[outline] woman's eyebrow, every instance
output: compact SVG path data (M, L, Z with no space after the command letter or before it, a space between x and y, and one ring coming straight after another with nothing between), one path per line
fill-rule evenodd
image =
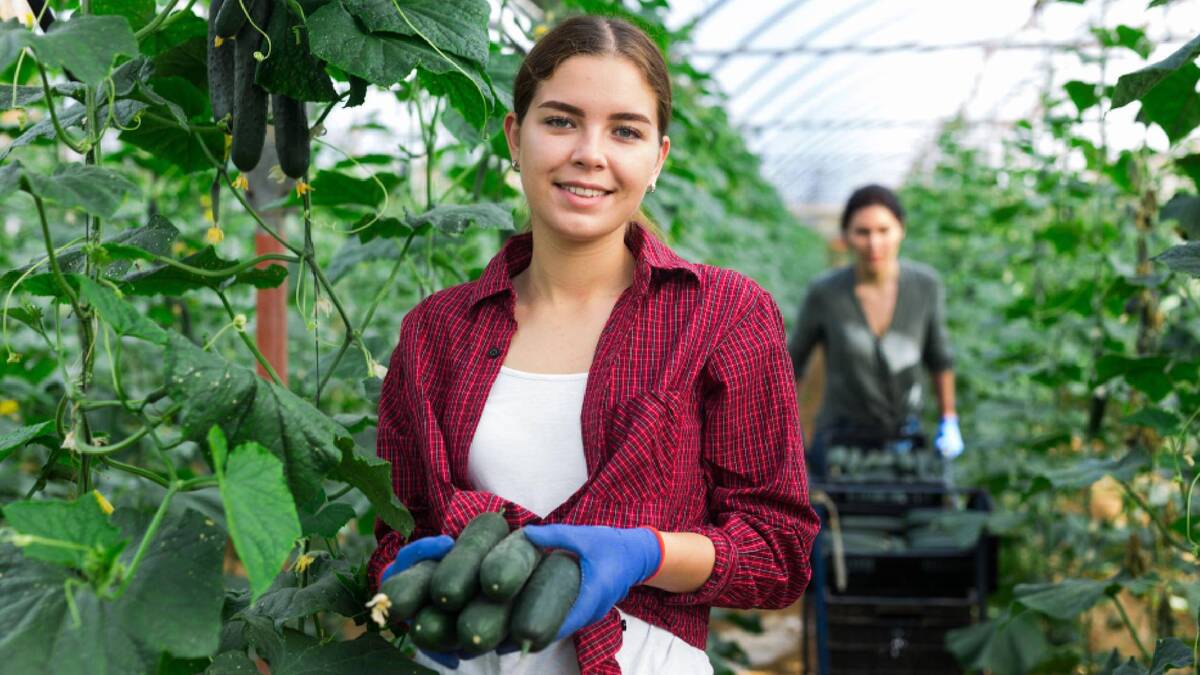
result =
M561 101L550 100L541 103L538 108L547 108L559 110L578 117L585 117L585 111L578 107ZM646 116L639 113L629 112L622 112L609 115L609 120L630 121L641 122L646 124L650 124L650 120Z

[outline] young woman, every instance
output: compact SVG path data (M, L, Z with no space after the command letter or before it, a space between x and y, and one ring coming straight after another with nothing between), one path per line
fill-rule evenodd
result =
M964 448L957 421L952 355L944 320L944 291L938 275L928 266L899 259L900 247L904 234L904 211L897 196L884 186L870 185L856 190L847 202L841 221L842 236L855 256L855 263L823 275L811 284L790 346L797 381L801 378L812 350L819 344L825 348L826 386L814 436L809 441L808 463L814 477L825 477L825 449L838 445L879 448L891 443L924 444L917 420L922 401L921 366L931 373L941 418L934 445L948 458L956 457Z
M417 527L408 539L377 522L378 547L368 567L372 585L422 559L442 557L466 524L481 511L500 511L538 546L572 551L580 561L583 585L556 643L536 655L488 654L470 661L421 654L418 661L445 672L711 673L705 650L709 607L785 607L796 600L809 581L809 553L818 525L807 496L798 413L780 314L769 294L739 273L684 261L656 237L639 210L668 157L671 96L667 68L656 46L634 26L612 18L580 17L564 21L533 46L514 82L514 110L505 121L505 135L531 211L529 231L509 239L478 280L432 294L406 315L382 391L377 453L392 462L395 492L412 512Z

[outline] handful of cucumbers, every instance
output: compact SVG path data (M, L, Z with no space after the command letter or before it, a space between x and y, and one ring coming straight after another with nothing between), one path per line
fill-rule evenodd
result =
M576 559L560 551L545 555L530 543L522 530L511 531L500 513L488 512L475 517L462 531L453 548L441 561L425 560L386 580L379 590L389 601L388 622L394 624L411 620L410 632L412 641L423 650L445 652L462 650L470 654L481 654L495 649L508 638L524 652L541 650L553 642L578 594L582 575Z

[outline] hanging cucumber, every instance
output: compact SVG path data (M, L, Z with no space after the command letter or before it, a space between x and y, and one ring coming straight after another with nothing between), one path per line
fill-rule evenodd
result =
M229 38L234 36L246 25L247 13L258 21L254 14L255 4L269 4L269 0L226 0L218 12L214 14L210 13L210 17L216 16L211 25L222 38ZM260 23L260 27L264 24Z
M281 169L285 175L298 180L305 176L310 162L310 139L304 102L283 95L273 94L270 99L274 118L275 146Z
M262 0L253 5L251 17L253 25L248 21L237 34L235 49L235 60L233 125L231 154L234 164L242 171L247 172L253 170L261 157L266 127L268 93L254 82L258 63L255 54L260 48L262 35L257 27L264 26L269 18L272 3ZM226 4L236 4L238 0L225 0Z
M232 112L233 104L235 73L235 48L230 42L217 46L218 37L215 18L223 5L229 5L229 0L211 0L209 10L207 53L207 80L214 120L218 122Z

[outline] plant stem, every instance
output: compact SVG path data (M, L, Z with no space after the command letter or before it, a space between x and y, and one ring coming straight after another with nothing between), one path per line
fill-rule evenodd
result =
M118 470L145 478L152 481L165 488L169 488L171 484L170 480L152 471L133 465L124 463L102 455L99 460L104 464Z
M354 489L354 486L347 484L347 485L327 497L327 501L331 502L335 501L349 492Z
M195 275L207 278L223 278L243 271L252 268L265 261L276 260L295 263L299 261L298 257L285 254L272 253L261 255L233 266L214 270L199 268L182 263L174 259L156 254L152 254L155 261L160 262Z
M1143 644L1124 607L1116 594L1110 596L1119 613L1122 620L1144 660L1148 663L1152 660L1152 656Z
M181 483L180 492L184 492L193 491L210 487L215 487L220 484L216 476L203 476L186 480Z
M77 141L71 137L61 125L57 115L51 91L45 69L40 59L34 59L40 75L43 88L43 93L56 134L61 141L73 151L83 155L86 151L85 143Z
M236 330L242 341L254 356L256 360L267 372L270 376L273 382L278 386L283 387L281 379L273 367L261 352L253 340L248 336L244 330ZM222 291L214 289L216 292L232 321L236 315L226 296Z
M1179 539L1177 535L1168 528L1159 518L1157 514L1145 501L1141 496L1136 493L1126 481L1119 481L1126 494L1137 503L1140 508L1145 512L1152 522L1160 531L1167 543L1184 551L1191 552L1192 548Z
M174 482L169 485L166 493L160 505L146 531L140 543L137 551L127 571L118 596L123 594L128 587L141 561L144 557L155 534L166 514L170 501L176 493L182 489L184 483Z
M179 0L170 0L168 6L161 12L147 25L135 32L135 38L139 40L155 31L160 27L177 4ZM191 4L187 5L190 9Z

